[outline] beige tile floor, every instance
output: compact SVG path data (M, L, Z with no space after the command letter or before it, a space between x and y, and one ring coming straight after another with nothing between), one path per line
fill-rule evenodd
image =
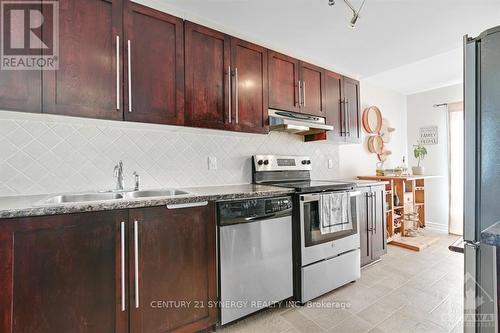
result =
M459 237L442 234L434 234L439 237L439 242L421 252L416 252L389 245L388 252L379 263L362 270L361 279L331 292L313 301L314 306L292 307L284 307L265 310L235 323L216 329L222 332L288 333L305 332L338 332L342 333L373 332L424 332L428 333L441 332L462 332L461 320L463 309L462 289L463 277L463 255L450 252L446 247ZM331 308L336 304L351 305L346 308Z

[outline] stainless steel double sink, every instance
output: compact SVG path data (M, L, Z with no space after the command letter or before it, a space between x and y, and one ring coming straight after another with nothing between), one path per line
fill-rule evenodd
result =
M74 203L96 201L100 201L124 199L150 198L155 197L170 197L194 195L191 193L186 191L175 189L162 189L158 190L147 190L131 191L109 192L83 193L77 194L65 194L53 196L38 203L41 204L51 204Z

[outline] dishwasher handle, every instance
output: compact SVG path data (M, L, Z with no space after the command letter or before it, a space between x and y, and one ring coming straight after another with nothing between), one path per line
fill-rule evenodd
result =
M270 213L272 214L261 215L263 216L258 216L246 217L245 220L250 222L252 221L256 221L265 219L269 219L274 217L277 215L274 213Z
M236 218L227 218L218 220L218 225L222 227L232 225L240 224L244 224L268 220L284 217L292 217L292 209L288 209L281 211L272 213L257 215L243 217L243 216Z

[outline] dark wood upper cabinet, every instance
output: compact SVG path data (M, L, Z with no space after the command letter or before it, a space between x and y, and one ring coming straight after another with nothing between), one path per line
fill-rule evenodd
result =
M233 113L232 117L235 130L249 132L264 133L268 132L268 76L267 53L266 49L257 45L235 38L231 38L231 59L233 91L232 108Z
M59 69L52 71L43 71L43 112L66 115L119 120L123 119L123 105L122 101L123 91L122 81L123 75L123 67L121 62L123 46L122 29L122 0L87 0L83 1L71 0L59 0Z
M231 78L230 67L230 37L217 31L186 21L185 25L185 95L186 101L185 106L185 124L191 126L224 129L229 129L232 118L230 102L231 88L230 82Z
M338 137L340 137L345 129L343 125L344 121L342 113L342 76L334 72L326 71L325 74L326 101L325 105L326 115L326 120L327 124L331 125L335 128L328 134Z
M122 309L121 287L127 285L127 276L122 274L121 258L122 252L121 228L126 226L128 216L127 210L27 218L0 220L0 283L2 290L0 300L0 332L33 333L71 332L77 333L128 332L128 304Z
M143 122L179 125L184 123L184 35L183 20L153 9L131 2L127 2L124 17L124 43L126 51L124 55L125 62L125 105L124 116L125 120Z
M299 60L273 51L268 51L269 77L269 107L274 109L300 112L299 97Z
M213 203L205 206L171 209L164 207L147 208L130 210L130 219L131 223L130 238L134 239L137 232L136 248L130 245L130 254L131 260L130 271L134 272L137 259L138 275L131 273L131 332L140 333L160 333L178 330L193 332L212 326L216 323L217 309L213 307L216 300L216 254L215 213ZM186 301L191 302L186 306L164 306L156 301Z
M300 85L301 87L301 112L307 114L325 117L325 102L326 98L325 89L325 70L319 67L303 62L300 63L301 75Z
M347 133L346 135L347 141L354 142L359 142L361 139L361 118L360 95L360 88L359 81L346 77L343 78L344 105L344 109L346 120L346 125Z
M41 70L15 70L0 69L0 109L5 110L31 112L41 112L41 91L42 83ZM13 35L22 36L23 31L14 31L2 29L5 36L0 37L4 46L4 52L7 57L11 53L8 50L14 41L10 41L11 31ZM0 0L0 5L5 6L1 9L13 9L17 6L11 1ZM17 29L15 24L10 24L10 15L6 15L5 20L3 28ZM31 55L36 56L43 55L39 50L31 50Z
M290 111L323 117L334 127L334 132L307 135L305 141L331 139L341 142L361 142L359 82L316 66L211 29L127 0L59 0L59 70L31 71L2 71L0 77L0 109L162 124L179 125L256 133L269 133L268 109ZM44 39L51 40L50 29L42 31Z
M325 110L326 122L334 127L333 131L317 134L305 136L305 141L312 141L329 140L334 142L347 143L361 143L361 119L360 96L360 88L359 81L329 71L325 71L325 96Z
M41 112L41 72L36 70L0 70L0 108L4 110L31 112Z
M319 67L272 51L268 51L269 67L269 104L270 108L274 109L299 112L324 117L326 113L326 103L325 70Z

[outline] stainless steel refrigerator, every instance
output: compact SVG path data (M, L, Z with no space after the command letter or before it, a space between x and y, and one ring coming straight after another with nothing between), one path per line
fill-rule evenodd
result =
M497 296L496 252L494 248L480 242L481 232L490 226L500 221L500 26L486 31L476 38L464 37L464 85L465 127L465 174L464 203L465 278L464 295L464 332L498 332L498 311L496 303Z

